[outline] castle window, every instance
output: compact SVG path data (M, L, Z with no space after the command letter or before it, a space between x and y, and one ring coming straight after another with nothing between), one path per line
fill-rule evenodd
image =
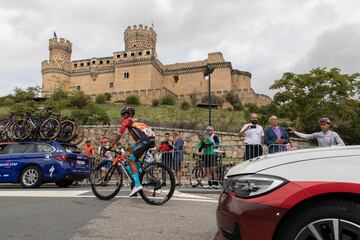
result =
M81 86L76 86L76 90L79 91L81 90Z
M114 83L112 82L110 82L109 85L110 88L113 88L114 87Z
M74 64L75 69L77 66L77 64Z
M141 56L142 54L142 52L138 52L138 55Z
M128 79L129 77L129 72L124 72L124 79Z
M150 51L146 51L146 55L150 55Z
M97 62L93 61L92 60L92 64L95 64Z
M87 62L87 66L90 66L90 62Z
M135 53L131 53L131 56L135 56Z
M173 76L174 82L174 83L178 83L179 79L179 77L180 76L177 75Z
M84 63L81 63L80 66L83 67L84 65Z
M110 62L110 60L108 60L107 59L106 64L109 64Z
M118 53L117 58L120 58L120 54L119 55Z
M124 52L123 57L127 57L127 53L125 53Z
M133 47L136 47L136 45L133 45Z
M99 64L103 64L103 62L104 61L100 60Z

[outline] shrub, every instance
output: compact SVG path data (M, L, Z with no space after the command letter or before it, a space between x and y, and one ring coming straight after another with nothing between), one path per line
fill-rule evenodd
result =
M159 99L153 99L152 101L152 105L153 107L157 107L160 103Z
M238 111L243 110L243 106L238 95L233 91L231 91L227 93L224 96L225 100L227 100L233 107L233 109Z
M138 96L134 95L128 95L130 96L126 97L125 102L127 104L135 105L139 105L140 104L140 100Z
M223 98L215 95L211 95L211 104L215 104L221 107L222 107L224 100L223 102ZM201 102L205 104L206 103L208 103L208 97L207 95L205 96L201 99Z
M109 123L110 119L105 110L93 104L89 104L89 105L82 109L72 111L71 113L71 117L80 124L86 125L107 124Z
M183 101L181 104L181 108L182 110L186 110L190 108L190 104L186 101Z
M86 106L91 102L91 98L89 96L85 95L85 93L81 91L74 91L69 98L70 100L70 106L73 106L80 109L85 107Z
M103 94L98 94L95 99L95 102L98 104L104 104L106 101L106 96Z
M106 100L107 101L111 101L112 95L109 93L104 93Z
M170 96L163 96L165 97L161 98L160 103L162 105L175 105L176 101L175 98L174 98Z
M0 103L1 106L12 106L15 102L14 98L11 96L4 96L6 97L2 97Z

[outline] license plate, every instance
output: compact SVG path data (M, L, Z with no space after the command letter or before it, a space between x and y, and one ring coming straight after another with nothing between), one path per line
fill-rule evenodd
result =
M85 165L85 161L77 160L76 163L81 165Z

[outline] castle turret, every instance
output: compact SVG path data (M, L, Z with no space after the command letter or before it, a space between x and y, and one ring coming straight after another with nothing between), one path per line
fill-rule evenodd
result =
M51 61L62 62L66 63L64 62L70 63L71 59L72 48L72 44L70 41L66 40L63 38L57 39L59 38L51 38L53 39L49 39L49 60Z
M155 53L156 49L157 33L154 31L152 27L144 26L140 24L139 26L135 25L132 27L129 26L125 31L124 36L125 47L125 51L130 51L139 50L150 49L154 51Z
M58 88L63 88L66 90L70 88L70 67L72 48L72 43L64 38L57 39L59 38L55 37L49 40L49 59L42 62L41 70L42 74L42 81L43 85L42 87L44 95L48 95L54 92Z

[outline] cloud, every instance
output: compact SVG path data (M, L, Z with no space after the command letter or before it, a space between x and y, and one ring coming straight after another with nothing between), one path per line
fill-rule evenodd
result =
M73 59L78 59L102 56L111 56L113 52L124 49L123 33L128 25L140 24L149 25L153 22L158 35L157 51L159 59L165 64L194 60L206 59L208 52L221 51L227 61L231 61L234 68L251 72L253 76L252 86L258 92L273 95L268 87L286 71L306 71L314 65L335 65L347 70L355 71L356 63L350 59L357 59L359 38L355 30L359 23L360 3L356 0L298 0L286 1L240 0L236 1L230 0L180 0L124 0L120 1L110 0L100 2L95 0L66 0L59 2L38 0L28 1L19 1L3 0L0 6L0 81L2 85L0 95L9 94L16 86L23 87L41 84L40 62L48 58L48 40L55 29L60 37L64 37L73 42ZM329 50L333 57L329 58ZM339 35L346 36L343 40Z

